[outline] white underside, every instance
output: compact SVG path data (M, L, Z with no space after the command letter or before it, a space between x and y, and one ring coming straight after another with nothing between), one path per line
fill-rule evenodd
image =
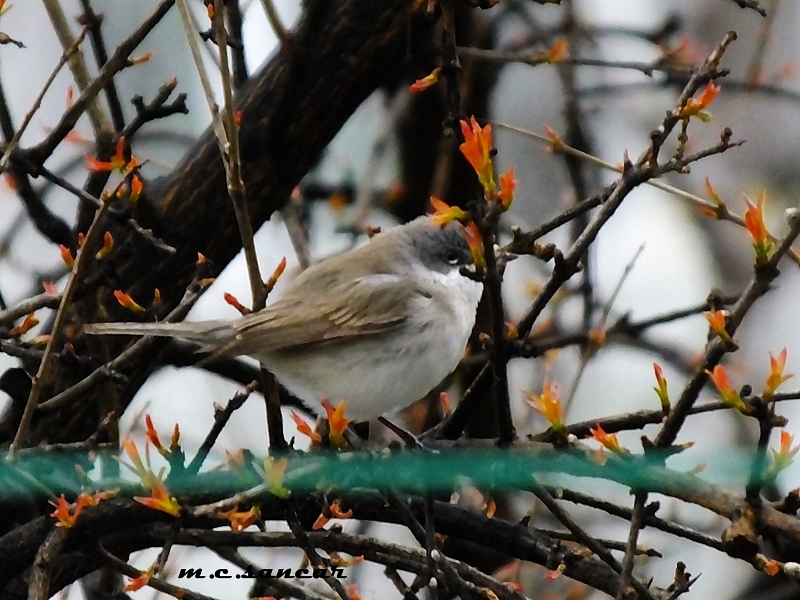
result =
M475 321L476 308L481 296L482 285L464 277L455 270L448 274L417 271L432 297L419 296L408 321L398 329L386 334L366 337L347 343L327 345L293 354L273 353L256 356L287 389L314 409L322 412L320 401L328 398L335 406L338 402L347 401L346 415L352 420L365 420L405 407L424 396L455 369L462 357Z

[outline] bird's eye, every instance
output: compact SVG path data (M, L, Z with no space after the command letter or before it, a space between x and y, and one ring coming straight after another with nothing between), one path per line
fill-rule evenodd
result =
M458 254L454 251L451 251L446 254L445 259L447 263L451 265L455 265L459 263L459 258Z

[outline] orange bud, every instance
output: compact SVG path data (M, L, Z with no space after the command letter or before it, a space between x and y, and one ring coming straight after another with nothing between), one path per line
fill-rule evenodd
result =
M725 204L718 193L712 185L708 177L706 177L704 181L704 186L707 194L709 195L716 206L724 206Z
M114 242L113 237L111 233L107 231L104 235L104 244L102 248L97 252L96 257L97 260L101 260L110 254L114 246Z
M497 193L497 198L501 203L504 210L508 210L514 198L514 193L516 185L516 180L514 176L514 168L512 167L500 176L500 184L501 190Z
M726 370L722 365L717 365L712 372L706 369L706 374L708 374L720 393L722 400L725 404L743 413L748 412L748 408L737 392L730 386Z
M350 422L345 416L346 402L340 402L335 409L328 399L322 400L322 405L326 412L329 428L329 440L334 447L340 447L344 445L344 433Z
M68 504L63 493L56 503L50 499L49 503L55 507L55 511L49 515L57 519L56 527L70 528L74 525L77 518L82 511L85 505L85 501L78 500L75 504L74 509L71 511L69 503Z
M312 530L318 530L323 528L327 525L330 520L331 519L327 516L322 511L315 521L312 526Z
M780 567L778 562L773 559L764 560L762 567L763 572L770 576L776 576L780 571Z
M670 403L667 386L667 382L663 376L662 368L656 363L653 364L656 379L657 381L657 387L653 388L660 400L663 409L668 411L670 408Z
M800 449L800 445L792 447L794 436L783 429L780 434L780 439L779 450L771 450L773 462L769 469L769 474L774 476L792 463L793 459Z
M74 269L74 259L70 250L64 245L60 245L59 248L62 259L70 271Z
M424 77L415 81L409 88L409 91L413 93L418 93L424 91L438 82L441 73L441 69L437 67L431 73Z
M150 482L151 488L151 496L147 497L133 497L133 500L152 509L165 512L175 517L179 517L181 510L180 506L175 498L170 496L166 487L157 477L152 477Z
M29 313L26 317L21 325L13 327L9 331L8 335L11 337L18 337L26 333L35 326L39 324L39 320L34 313Z
M267 293L271 292L278 280L285 270L287 263L286 259L284 256L273 272L271 276L265 283L265 288Z
M170 442L170 448L173 452L180 448L180 432L179 425L176 423L174 426L173 431Z
M126 168L131 164L135 164L135 159L132 158L130 163L126 161L124 156L125 146L125 136L120 136L117 141L116 150L114 156L108 161L102 161L94 157L87 155L85 157L89 170L92 172L115 171L125 172Z
M561 562L555 570L551 570L546 573L544 577L545 581L552 581L560 577L566 570L566 565Z
M120 305L129 310L136 313L141 313L146 312L144 308L133 300L131 296L126 293L120 290L116 290L112 293Z
M591 437L603 445L607 449L615 454L620 455L626 454L627 450L621 447L616 434L609 434L604 431L599 423L596 428L590 428Z
M19 189L19 181L17 177L12 172L6 171L3 175L6 182L10 189L15 190L15 191Z
M131 179L129 201L131 204L135 204L138 200L140 196L143 189L143 184L141 180L137 174L133 174Z
M288 467L288 461L285 457L278 460L271 456L267 456L264 460L265 481L268 485L270 492L277 497L284 499L289 497L290 491L283 486L283 480L286 468Z
M149 584L150 579L154 574L154 567L151 566L147 571L143 571L138 577L130 579L129 582L123 589L124 592L136 591Z
M133 470L141 479L144 478L148 471L143 462L134 441L129 438L126 438L121 441L123 448L133 464Z
M338 191L333 191L328 198L328 202L331 208L335 211L340 211L347 207L348 202L346 196L342 193Z
M772 246L771 237L765 225L763 211L766 198L766 192L762 191L757 201L757 205L753 205L749 199L745 197L747 207L744 217L745 226L753 239L753 244L756 255L756 264L762 264L768 261Z
M79 497L79 501L81 499L85 506L93 507L98 505L102 501L112 497L115 495L115 492L107 491L101 491L94 494L90 495L84 491Z
M545 53L541 55L542 62L552 64L565 61L570 58L567 41L563 38L560 38L555 41L549 50Z
M718 310L714 311L708 311L703 313L709 324L712 331L718 335L721 339L727 343L732 344L733 341L726 329L727 318L730 313L725 310Z
M485 258L483 252L483 246L482 237L477 225L473 222L469 222L464 230L465 236L473 256L473 260L476 270L480 273L485 267Z
M721 88L710 81L698 98L689 98L685 104L678 111L677 116L682 119L687 119L694 116L707 123L711 117L705 110L717 96Z
M350 596L351 596L352 600L362 600L358 591L357 586L353 584L354 585L348 585L346 589Z
M341 505L341 499L337 499L331 504L330 509L331 514L334 518L341 519L348 519L352 518L353 514L352 509L345 511L342 510Z
M468 121L461 120L461 128L465 141L458 147L475 171L484 190L485 197L494 199L496 188L492 163L491 159L492 145L491 124L481 128L474 116Z
M436 197L430 196L430 203L435 211L432 218L434 225L440 226L444 226L450 222L455 220L463 223L469 219L469 215L458 206L451 206Z
M443 415L448 416L452 411L452 409L449 400L448 392L442 391L439 396L440 403Z
M235 508L232 509L226 512L220 513L220 516L230 521L231 530L235 532L244 530L255 522L260 516L260 510L258 506L253 506L248 511L240 512Z
M784 375L783 373L785 368L787 357L787 350L785 347L779 354L777 358L769 352L770 368L770 373L766 381L766 387L763 394L766 397L772 396L778 387L784 382L793 376L792 374Z
M563 141L553 128L546 124L544 127L547 136L551 141L548 150L553 153L557 153L563 150L565 146Z
M153 57L153 53L154 52L150 51L145 54L138 57L134 57L128 58L128 66L132 66L146 62L147 62Z
M229 293L224 293L223 298L225 302L232 306L243 315L251 314L252 311L241 304L236 297Z
M243 449L239 449L235 454L230 452L226 448L225 452L226 458L226 464L228 468L235 472L239 472L243 471L245 464L245 458Z
M296 412L292 411L290 415L298 430L298 432L310 438L312 442L318 444L322 442L320 434L313 430L307 422L299 415Z
M149 414L145 414L146 432L146 438L160 453L164 453L166 451L160 441L158 434L155 429L151 418Z

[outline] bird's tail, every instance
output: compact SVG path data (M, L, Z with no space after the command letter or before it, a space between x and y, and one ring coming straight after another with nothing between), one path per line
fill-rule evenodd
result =
M204 322L157 323L115 322L90 324L83 327L83 332L90 335L125 335L170 337L199 343L209 349L217 349L230 343L236 337L236 331L230 322L222 321L206 321Z

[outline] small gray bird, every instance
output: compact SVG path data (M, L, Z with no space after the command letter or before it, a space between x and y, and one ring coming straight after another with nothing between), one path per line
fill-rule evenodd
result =
M90 335L145 335L166 336L197 342L206 350L222 355L247 355L258 359L289 391L321 413L320 401L347 402L346 415L353 420L365 420L407 406L425 395L455 369L461 359L475 321L476 309L482 293L482 284L462 275L459 268L474 261L461 224L453 222L442 228L434 224L430 217L422 217L379 234L363 245L308 268L293 281L279 300L262 310L233 321L217 321L168 323L111 323L87 325L83 330Z

